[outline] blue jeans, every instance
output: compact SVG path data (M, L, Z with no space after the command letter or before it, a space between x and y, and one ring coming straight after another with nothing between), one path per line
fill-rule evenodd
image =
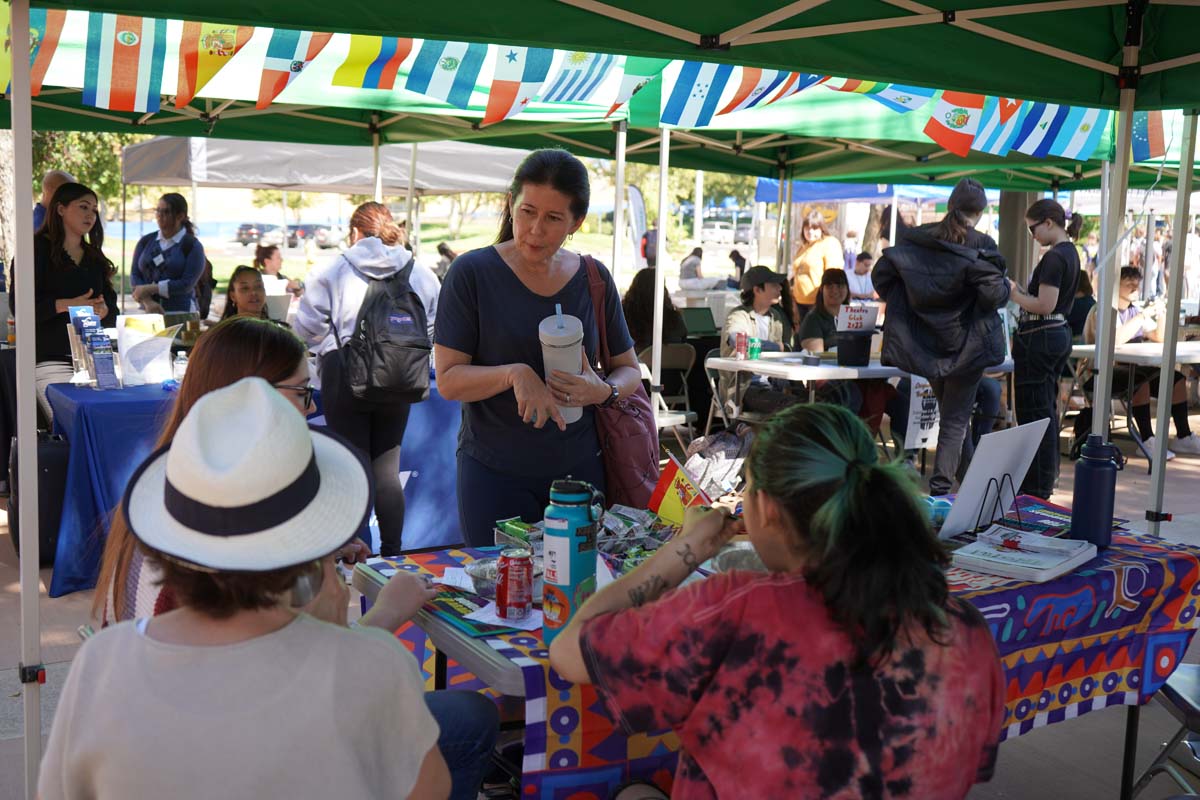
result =
M426 703L440 730L437 745L448 767L453 782L449 800L475 800L489 764L490 758L499 730L499 714L494 702L484 695L468 691L433 691L425 694Z
M1022 425L1044 418L1050 421L1021 488L1021 492L1045 499L1050 498L1056 484L1060 459L1058 441L1058 416L1057 411L1058 381L1071 351L1071 330L1064 324L1046 326L1042 323L1032 323L1028 329L1020 328L1014 337L1013 352L1015 367L1015 393L1017 421Z

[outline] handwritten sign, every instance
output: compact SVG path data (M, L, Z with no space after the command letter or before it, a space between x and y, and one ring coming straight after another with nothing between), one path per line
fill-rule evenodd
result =
M875 327L879 309L878 305L845 305L840 308L837 320L837 331L873 331Z
M927 379L915 375L910 377L911 384L908 423L905 439L905 450L913 450L937 446L940 420L937 401Z

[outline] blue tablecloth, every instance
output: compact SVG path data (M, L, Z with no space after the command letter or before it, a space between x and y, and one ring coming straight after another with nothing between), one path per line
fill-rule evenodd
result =
M156 385L104 391L62 384L49 386L47 395L54 412L55 433L63 434L71 445L63 512L49 594L54 597L94 587L111 514L118 506L126 485L138 465L149 455L176 396ZM444 400L432 385L429 399L412 407L402 448L401 471L407 502L404 543L406 549L460 544L456 492L456 447L461 418L459 403Z

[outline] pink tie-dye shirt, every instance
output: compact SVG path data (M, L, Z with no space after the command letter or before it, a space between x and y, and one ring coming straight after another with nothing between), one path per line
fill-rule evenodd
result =
M973 783L991 778L1002 720L1004 684L996 646L976 609L952 600L950 628L939 645L922 636L899 642L891 658L880 668L853 670L854 643L849 635L830 620L821 597L799 575L735 572L712 577L672 592L652 604L594 618L582 628L581 641L588 672L612 715L629 734L674 728L683 743L672 798L903 798L941 800L964 797Z

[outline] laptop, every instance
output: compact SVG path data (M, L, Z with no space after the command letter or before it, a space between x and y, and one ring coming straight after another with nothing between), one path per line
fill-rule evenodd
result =
M720 333L715 323L711 309L707 307L685 307L679 309L689 337L714 336Z

